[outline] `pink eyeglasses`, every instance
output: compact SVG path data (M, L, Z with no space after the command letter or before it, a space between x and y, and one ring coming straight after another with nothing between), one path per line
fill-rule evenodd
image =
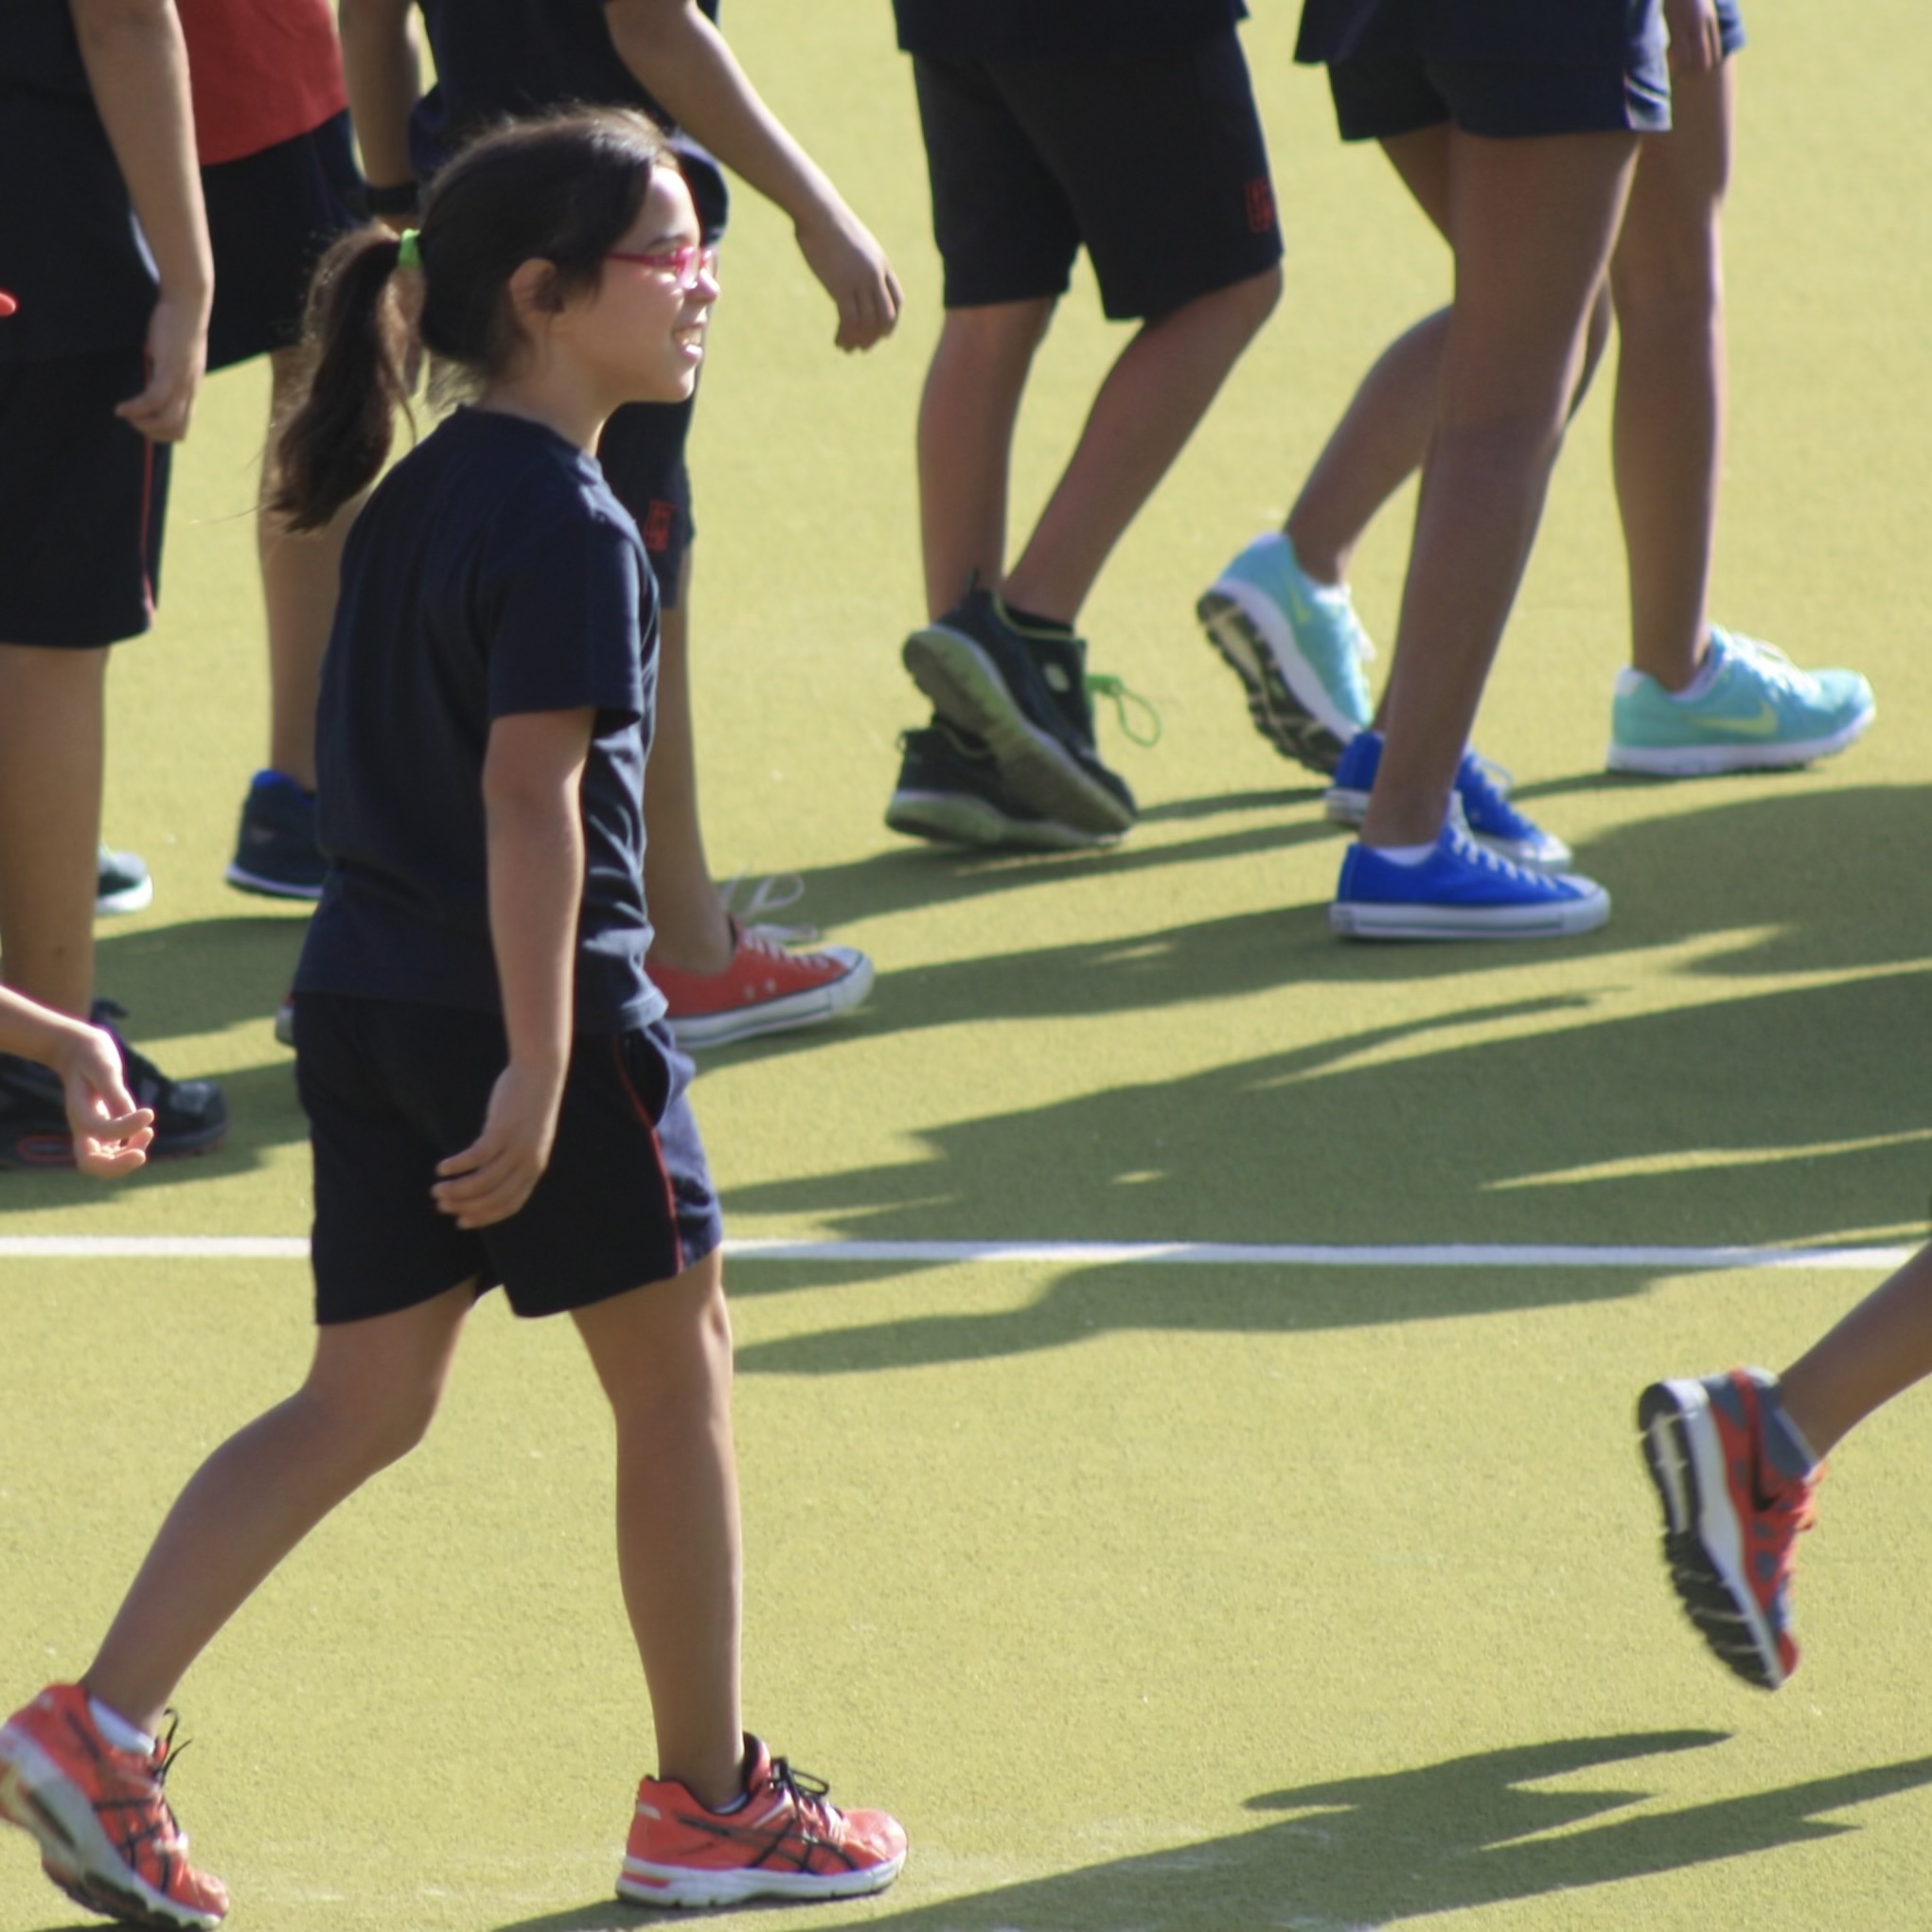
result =
M702 276L715 271L718 254L715 247L692 243L662 251L646 252L608 251L605 259L631 262L668 272L681 292L690 292Z

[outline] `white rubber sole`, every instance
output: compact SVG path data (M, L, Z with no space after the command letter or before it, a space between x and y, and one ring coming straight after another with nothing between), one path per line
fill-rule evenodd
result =
M39 1843L50 1878L71 1896L123 1923L178 1932L210 1932L222 1923L221 1917L186 1908L151 1887L116 1854L86 1797L30 1739L9 1727L0 1728L0 1815L27 1833Z
M1639 775L1668 777L1711 776L1742 771L1790 769L1815 762L1842 751L1860 738L1875 718L1875 704L1835 733L1820 738L1773 745L1745 742L1729 742L1657 750L1622 746L1613 739L1606 754L1606 770Z
M889 1863L848 1872L817 1874L743 1869L712 1872L655 1865L627 1857L616 1888L618 1897L630 1903L665 1908L700 1908L727 1906L764 1898L800 1902L834 1900L873 1894L893 1885L904 1864L904 1854Z
M666 1016L665 1022L678 1045L684 1050L720 1046L770 1033L785 1031L822 1022L863 1002L875 982L875 969L869 956L851 948L829 947L816 949L847 962L847 970L841 977L781 998L709 1014L682 1017Z
M323 889L320 884L313 887L298 886L252 873L239 863L231 862L224 870L224 881L237 889L258 895L312 903L321 899Z
M1725 1458L1719 1429L1710 1415L1708 1391L1696 1380L1669 1380L1660 1385L1670 1401L1652 1406L1642 1421L1642 1451L1665 1512L1667 1548L1672 1550L1673 1581L1694 1624L1734 1671L1738 1668L1735 1653L1740 1637L1748 1642L1757 1669L1750 1680L1774 1691L1785 1681L1775 1637L1747 1582L1742 1525L1729 1502ZM1693 1539L1701 1559L1690 1589L1682 1573L1682 1545Z
M1338 935L1355 938L1400 940L1523 940L1569 937L1594 931L1607 923L1611 907L1609 894L1596 886L1580 897L1522 906L1481 908L1338 900L1329 907L1329 927Z
M151 877L138 883L113 893L98 895L95 907L96 916L110 916L133 913L146 909L153 902L154 887Z

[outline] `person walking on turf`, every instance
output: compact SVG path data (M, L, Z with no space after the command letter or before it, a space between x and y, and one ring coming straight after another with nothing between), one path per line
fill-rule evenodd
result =
M740 1727L741 1571L718 1210L659 995L646 974L642 785L655 679L655 590L638 534L589 453L613 407L689 394L717 291L690 197L652 122L608 109L500 129L438 175L417 232L352 231L325 258L316 292L317 377L278 446L279 506L296 528L316 528L377 477L419 344L475 395L393 469L351 528L317 721L323 841L332 865L296 974L296 1073L313 1146L316 1352L306 1383L210 1456L176 1502L84 1679L47 1688L0 1728L0 1811L37 1838L49 1877L84 1905L139 1924L211 1928L227 1910L225 1888L192 1865L162 1784L172 1764L161 1721L180 1677L249 1596L325 1515L423 1436L476 1297L500 1282L520 1315L570 1314L615 1414L620 1573L651 1700L659 1766L639 1787L618 1890L657 1905L837 1898L886 1887L905 1857L905 1834L882 1812L843 1813Z
M869 350L895 328L902 293L881 247L761 98L716 27L717 0L422 0L436 83L421 97L411 33L413 0L343 0L341 17L351 99L379 212L399 213L459 142L499 117L580 103L636 106L669 123L709 243L722 240L730 204L721 161L790 219L801 254L837 308L836 346L847 351ZM676 404L629 404L614 414L596 453L612 489L639 524L661 592L658 740L646 783L652 830L647 878L656 934L649 968L668 1002L668 1023L682 1046L696 1050L825 1020L862 1002L874 981L873 962L849 946L789 946L816 934L759 923L760 892L736 917L713 878L702 836L691 673L691 593L696 530L686 447L696 397Z
M1663 1559L1684 1608L1715 1655L1747 1683L1778 1690L1797 1669L1799 1653L1791 1626L1790 1588L1796 1538L1812 1524L1824 1457L1880 1407L1932 1374L1932 1249L1927 1247L1848 1314L1780 1375L1756 1367L1653 1384L1640 1397L1637 1414L1644 1461L1663 1509Z
M1120 838L1136 818L1131 790L1098 756L1079 612L1110 552L1173 462L1279 296L1281 244L1264 143L1235 28L1242 0L992 0L967 9L944 0L895 0L900 45L913 59L945 286L945 320L927 380L916 428L927 622L904 645L906 666L937 713L930 727L909 733L886 823L907 835L975 844L1084 846ZM1030 369L1081 247L1091 257L1108 318L1141 324L1102 383L1064 473L1010 569L1005 564L1010 452Z
M1614 471L1630 585L1631 665L1618 676L1611 710L1609 769L1669 777L1798 765L1845 749L1875 714L1870 684L1852 671L1801 672L1773 648L1711 624L1708 605L1722 465L1726 385L1721 220L1730 166L1736 78L1730 57L1745 44L1736 0L1667 0L1672 127L1643 142L1621 234L1592 315L1582 393L1615 314L1620 343L1613 420ZM1451 316L1445 309L1415 325L1378 358L1308 477L1282 530L1258 538L1231 561L1197 607L1211 641L1239 675L1256 725L1282 753L1336 779L1325 804L1338 823L1361 823L1381 753L1362 668L1372 650L1348 594L1347 569L1373 516L1425 458ZM1570 853L1512 806L1495 768L1470 754L1459 766L1455 789L1472 838L1516 864L1561 871ZM1383 142L1409 176L1441 179L1449 126L1439 120L1389 133ZM1439 221L1447 214L1439 195L1425 204Z

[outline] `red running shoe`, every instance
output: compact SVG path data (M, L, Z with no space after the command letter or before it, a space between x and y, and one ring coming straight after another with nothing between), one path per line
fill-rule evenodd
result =
M1790 1628L1789 1588L1797 1536L1813 1524L1819 1467L1800 1476L1778 1468L1765 1443L1765 1410L1779 1401L1775 1377L1740 1368L1728 1374L1655 1383L1639 1398L1638 1418L1643 1452L1666 1515L1662 1547L1674 1586L1691 1620L1721 1660L1747 1682L1767 1690L1777 1690L1798 1667L1799 1649Z
M40 1842L45 1875L79 1904L126 1924L171 1932L211 1932L228 1912L228 1892L219 1880L196 1870L188 1862L188 1839L179 1827L163 1791L171 1760L172 1729L148 1760L110 1746L94 1722L86 1692L77 1684L51 1686L0 1728L0 1815Z
M898 1875L907 1852L907 1835L894 1818L879 1811L842 1812L826 1799L827 1785L771 1758L762 1741L747 1736L746 1804L729 1815L708 1811L680 1781L647 1779L641 1782L617 1892L626 1901L658 1906L721 1906L763 1897L806 1901L838 1899L883 1890Z
M867 955L846 947L829 947L804 952L789 951L769 930L732 921L735 951L729 966L716 974L688 972L651 963L647 970L667 1001L666 1021L678 1044L686 1050L723 1045L761 1034L803 1026L825 1019L860 1002L871 989L875 971Z

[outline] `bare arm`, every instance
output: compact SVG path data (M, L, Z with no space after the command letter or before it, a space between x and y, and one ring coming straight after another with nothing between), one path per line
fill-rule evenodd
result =
M903 297L885 253L839 195L833 185L768 109L714 26L692 0L607 0L606 20L617 52L641 83L700 142L790 217L802 254L839 309L838 347L869 348L894 330Z
M118 413L149 438L173 442L186 434L204 368L213 274L196 156L186 53L173 0L68 0L95 102L159 272L159 292L147 335L151 375L142 394L118 406Z
M420 94L419 52L411 0L340 0L338 19L351 112L366 178L376 187L403 186L414 179L408 146L408 117Z
M434 1194L439 1207L467 1229L510 1217L523 1206L547 1165L567 1070L574 1028L573 979L584 866L579 789L594 717L588 709L514 715L497 719L491 728L483 772L490 925L510 1058L497 1081L481 1135L470 1147L439 1162Z
M61 1076L77 1164L82 1171L98 1178L116 1178L143 1164L152 1134L152 1111L137 1108L126 1090L122 1063L112 1037L100 1030L0 986L0 1051L41 1062Z

